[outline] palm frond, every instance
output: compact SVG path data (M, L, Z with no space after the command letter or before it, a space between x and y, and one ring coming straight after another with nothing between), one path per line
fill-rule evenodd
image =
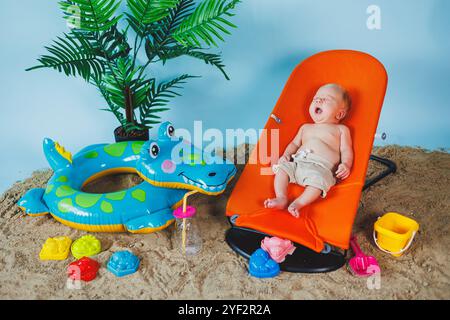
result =
M231 17L235 15L232 12L235 7L241 0L206 0L199 5L190 16L186 18L175 32L173 32L172 37L181 44L185 46L200 47L202 41L209 46L213 45L217 46L216 40L218 39L224 41L222 34L230 34L230 31L226 28L237 28L234 24L227 20L226 17Z
M180 0L127 0L127 4L134 18L137 25L147 25L155 22L160 20L164 18L169 14L169 10L177 6L177 5Z
M127 57L131 49L127 41L126 33L122 32L118 30L116 25L114 25L108 30L100 33L98 41L94 41L97 45L97 54L104 58L112 61L118 58L123 58Z
M150 35L153 39L155 44L159 46L164 46L169 45L176 42L170 35L176 31L187 17L191 15L194 10L195 6L194 0L180 0L177 6L169 11L169 15L161 21L153 25Z
M223 62L220 54L205 53L201 51L197 48L190 48L179 46L170 48L162 49L158 52L158 55L164 64L168 60L182 56L188 56L204 61L206 64L214 66L220 70L227 80L231 80L230 79L225 70L225 66Z
M194 0L178 0L176 6L168 10L168 14L163 19L147 25L145 24L140 24L138 20L133 15L126 13L128 23L138 36L150 43L147 47L146 53L149 53L149 48L153 48L148 56L150 61L157 56L156 52L163 46L166 46L172 44L176 44L176 41L170 36L180 25L184 19L192 13L195 6Z
M225 66L220 55L218 54L212 54L194 50L190 50L186 55L198 59L203 60L206 64L214 66L220 70L226 79L226 80L230 80L229 76L228 75L225 70Z
M38 61L42 64L26 69L26 71L42 68L52 68L64 73L69 76L80 76L88 82L91 78L100 79L105 70L103 62L99 60L92 45L87 40L75 33L70 34L64 34L64 37L59 37L52 46L45 47L50 54L41 56Z
M158 85L154 82L151 83L149 93L147 97L146 103L142 105L139 109L140 113L140 119L141 123L147 126L151 127L151 125L159 123L158 119L160 118L157 114L170 109L167 106L167 105L171 99L181 95L175 90L182 89L181 85L186 83L186 80L190 78L194 78L196 77L184 74L168 82L163 82Z
M178 4L175 8L171 9L169 14L166 18L151 25L147 26L144 37L146 37L145 51L149 60L152 61L155 57L159 55L162 49L173 46L178 46L176 40L171 37L172 33L181 25L182 21L192 14L195 6L194 0L180 0Z
M117 64L114 68L114 78L111 74L107 74L104 78L104 83L103 87L108 96L111 103L120 108L124 109L126 104L127 92L131 93L132 104L134 109L138 108L146 101L150 86L153 81L152 79L148 80L142 77L137 79L135 76L140 70L140 68L133 68L130 59L124 58L118 58Z
M127 123L126 119L123 114L121 106L116 104L112 101L111 96L107 89L107 85L105 81L96 81L92 83L99 89L99 90L108 105L108 108L103 108L99 110L110 112L114 115L121 125L121 126L125 126Z
M122 15L114 16L115 12L120 4L121 0L66 0L59 2L61 9L67 14L63 17L67 20L74 18L67 12L73 6L77 6L80 11L80 29L88 31L98 32L107 30L117 23L120 19Z

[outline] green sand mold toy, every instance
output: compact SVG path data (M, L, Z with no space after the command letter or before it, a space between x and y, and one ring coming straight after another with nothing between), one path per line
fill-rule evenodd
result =
M78 239L73 242L71 248L72 255L77 259L81 259L83 257L88 257L96 255L101 252L101 244L99 240L95 237L91 235L85 235Z

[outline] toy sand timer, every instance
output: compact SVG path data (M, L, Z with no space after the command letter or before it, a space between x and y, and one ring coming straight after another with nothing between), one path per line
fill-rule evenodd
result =
M181 250L181 252L187 256L192 256L197 254L201 250L202 244L202 240L200 236L199 228L195 222L194 218L196 214L196 208L191 206L187 206L187 201L188 197L198 192L197 191L193 191L186 194L183 199L183 205L174 211L174 216L176 219L176 229L175 233L177 241Z

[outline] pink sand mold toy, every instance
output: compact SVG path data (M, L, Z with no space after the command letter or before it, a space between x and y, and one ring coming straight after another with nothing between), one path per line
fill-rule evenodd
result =
M285 259L287 255L292 255L296 248L290 240L286 240L276 237L266 237L261 243L261 248L267 252L274 261L278 263L282 263Z
M355 276L362 277L368 277L377 273L381 272L379 265L375 257L365 255L360 248L358 244L356 236L352 236L350 242L351 247L356 256L350 259L348 265L350 270Z

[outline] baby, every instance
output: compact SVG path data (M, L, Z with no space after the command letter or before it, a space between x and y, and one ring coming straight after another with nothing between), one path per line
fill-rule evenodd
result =
M297 219L300 215L301 209L315 201L320 197L325 198L330 188L336 184L337 179L343 180L349 177L353 162L353 152L351 135L349 129L341 123L351 108L351 100L347 91L338 84L328 84L321 87L317 92L309 108L309 112L314 124L306 124L302 126L293 141L289 144L277 165L272 166L276 176L274 183L276 198L267 200L263 203L266 208L281 209L287 209ZM288 206L287 190L289 183L295 183L305 187L304 192ZM290 161L292 156L294 162Z

